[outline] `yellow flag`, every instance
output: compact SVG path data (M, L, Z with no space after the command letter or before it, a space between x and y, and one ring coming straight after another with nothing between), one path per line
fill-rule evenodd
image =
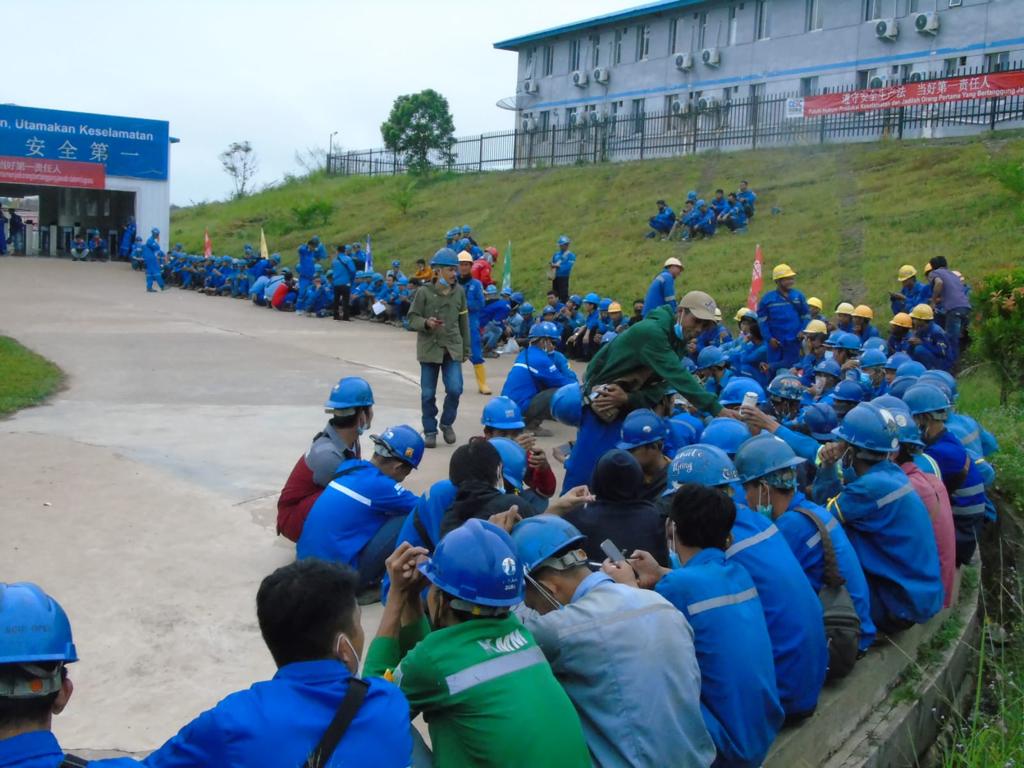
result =
M264 232L261 227L260 238L260 254L262 259L269 259L269 252Z

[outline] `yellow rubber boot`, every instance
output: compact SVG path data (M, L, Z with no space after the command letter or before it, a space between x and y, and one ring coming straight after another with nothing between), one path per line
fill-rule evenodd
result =
M493 393L488 386L486 380L486 370L484 364L474 364L474 370L478 386L478 389L481 394L489 395Z

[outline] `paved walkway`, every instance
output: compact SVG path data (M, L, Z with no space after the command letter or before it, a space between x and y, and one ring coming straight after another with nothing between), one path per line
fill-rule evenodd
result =
M81 661L71 669L77 689L68 710L55 720L55 730L67 749L136 752L154 749L190 719L228 693L274 673L256 624L254 598L261 577L294 558L293 545L274 535L276 496L291 468L326 419L319 406L340 375L360 374L369 380L376 394L375 428L405 422L419 427L418 378L414 334L366 323L341 324L255 308L247 303L172 289L162 294L146 294L142 275L124 265L0 258L0 329L63 367L69 384L45 406L26 410L0 423L0 525L0 580L35 580L58 597L70 614ZM467 390L456 427L461 439L479 432L479 414L487 398L476 394L469 365L464 368ZM406 485L417 492L446 474L450 448L429 453ZM491 386L498 390L510 363L489 360ZM379 606L362 614L370 638L380 617ZM559 427L548 448L570 437Z

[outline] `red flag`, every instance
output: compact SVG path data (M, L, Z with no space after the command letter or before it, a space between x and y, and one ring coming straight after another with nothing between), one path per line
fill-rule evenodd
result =
M208 230L204 230L204 257L208 258L212 257L213 252L212 248L212 244L208 232Z
M760 244L756 244L755 258L752 270L751 286L747 301L747 307L756 312L763 283L762 275L763 269L763 258Z

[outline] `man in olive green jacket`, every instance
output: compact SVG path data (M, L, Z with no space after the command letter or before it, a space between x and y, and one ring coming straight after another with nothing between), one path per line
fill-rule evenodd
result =
M439 373L443 380L445 392L440 428L446 443L455 444L456 437L453 427L463 386L461 364L469 358L470 346L467 304L465 294L456 277L458 262L455 252L445 248L438 251L431 260L431 266L434 270L434 281L419 286L407 315L409 328L417 332L417 357L421 367L421 401L423 430L426 448L435 448L438 429L436 395Z

